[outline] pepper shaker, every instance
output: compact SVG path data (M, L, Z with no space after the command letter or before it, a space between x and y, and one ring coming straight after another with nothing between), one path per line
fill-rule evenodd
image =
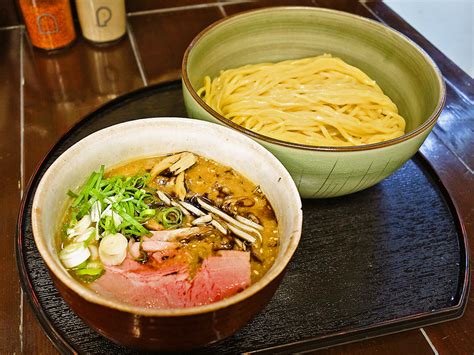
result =
M68 45L72 43L76 36L74 28L69 0L19 0L20 7L31 42L36 47L47 50L57 49Z
M125 4L124 0L76 0L76 6L83 35L86 39L92 42L99 43L113 42L121 38L126 33L126 23Z

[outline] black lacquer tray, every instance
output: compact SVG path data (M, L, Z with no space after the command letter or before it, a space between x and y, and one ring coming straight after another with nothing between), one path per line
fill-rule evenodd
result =
M462 316L467 299L469 269L466 240L452 201L433 170L421 155L417 154L396 173L376 186L353 195L332 199L303 201L304 227L300 245L288 268L285 278L271 302L254 320L232 337L199 351L203 353L274 352L293 352L319 348L422 326ZM31 230L31 204L38 182L49 165L67 148L90 133L114 124L138 118L160 116L185 116L180 83L173 83L145 88L112 101L84 119L63 137L46 157L33 178L24 199L18 222L17 259L22 286L37 317L49 338L61 352L128 354L135 351L114 344L92 330L71 311L58 293L35 246Z

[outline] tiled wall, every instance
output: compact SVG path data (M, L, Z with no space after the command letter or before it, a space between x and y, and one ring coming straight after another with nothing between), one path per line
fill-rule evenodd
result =
M158 9L179 7L217 2L217 0L126 0L126 6L127 12L133 12L148 11ZM0 28L5 27L18 25L22 23L22 20L18 4L18 0L0 0ZM74 15L76 15L75 6L75 0L70 0Z
M0 27L5 27L18 25L20 22L16 7L15 5L16 5L14 0L0 0Z

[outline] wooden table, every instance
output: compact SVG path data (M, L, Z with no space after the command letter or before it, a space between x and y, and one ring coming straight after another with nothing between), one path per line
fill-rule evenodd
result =
M0 1L0 30L0 159L3 179L0 187L1 215L0 264L2 268L0 275L0 354L23 353L58 353L42 331L20 290L14 255L15 226L19 203L28 181L41 159L62 134L86 114L113 98L141 87L178 78L182 55L187 45L198 32L209 24L223 17L243 10L272 5L301 5L329 7L354 13L378 20L402 32L423 47L439 66L445 78L447 87L447 104L433 132L420 150L434 167L455 202L463 221L463 225L470 239L474 237L474 100L473 80L386 5L378 1L361 2L346 0L294 0L242 2L238 1L226 2L182 0L170 1L136 0L128 2L128 35L116 45L103 48L94 47L80 38L70 49L51 55L32 49L24 29L10 8L4 9L6 1ZM332 348L320 351L330 353L356 353L421 354L426 353L465 354L474 352L474 307L469 303L464 316L457 320L424 328ZM474 248L471 241L471 254Z

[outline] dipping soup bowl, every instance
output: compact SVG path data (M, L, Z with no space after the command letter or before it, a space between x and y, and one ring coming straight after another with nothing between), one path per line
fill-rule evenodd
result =
M32 223L35 243L51 274L58 290L73 311L95 330L115 342L130 347L148 350L185 350L207 345L229 336L247 323L268 303L281 281L287 265L296 249L300 239L302 222L301 200L293 180L281 163L270 153L261 146L247 137L225 127L206 122L180 118L154 118L133 121L116 125L99 131L83 139L64 152L49 168L41 179L34 197ZM104 165L109 168L141 158L162 155L182 151L189 151L231 167L261 187L274 209L279 224L280 250L273 266L260 280L236 295L214 303L197 307L174 309L157 309L133 306L115 301L98 294L72 277L59 261L56 241L67 206L70 201L66 193L70 189L75 190L82 186L89 175Z

